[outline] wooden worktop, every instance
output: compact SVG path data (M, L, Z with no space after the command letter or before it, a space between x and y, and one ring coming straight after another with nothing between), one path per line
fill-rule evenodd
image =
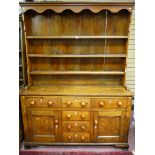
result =
M31 86L26 89L25 88L21 89L20 94L21 95L45 95L62 96L70 95L77 96L111 96L109 95L116 96L133 96L133 93L125 88L126 87L120 86L111 86L95 85L55 85L45 86L45 85L41 87L40 85L36 86Z

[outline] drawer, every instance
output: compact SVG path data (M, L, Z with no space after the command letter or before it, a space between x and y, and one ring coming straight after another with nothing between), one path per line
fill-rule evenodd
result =
M62 101L62 107L63 107L66 108L64 107L70 108L68 107L77 108L90 108L90 99L80 98L63 98Z
M90 121L73 121L75 122L68 121L64 122L63 120L62 127L63 131L67 132L71 132L69 131L74 132L79 132L77 131L83 132L90 131Z
M81 120L79 121L84 120L90 120L90 112L82 111L63 111L62 114L62 120L68 120L66 121L71 120L78 120L76 121Z
M26 97L26 103L27 107L33 107L37 108L42 107L46 107L51 108L49 107L53 108L56 107L60 107L58 103L58 99L56 98L50 97L46 96L48 97Z
M82 132L72 133L64 132L63 135L63 142L74 143L81 143L90 142L90 134L87 132Z
M49 107L54 107L52 108L56 107L60 107L60 104L58 102L58 98L50 97L46 96L48 97L44 97L45 104Z
M96 108L105 108L106 109L111 108L115 109L120 108L121 109L122 108L126 108L127 106L127 98L95 98L97 99L93 99L93 107Z

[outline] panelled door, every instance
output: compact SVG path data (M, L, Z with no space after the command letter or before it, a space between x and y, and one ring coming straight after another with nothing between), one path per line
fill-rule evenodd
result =
M125 111L113 110L112 111L108 110L109 111L102 111L94 112L94 138L95 142L108 143L112 143L123 142L124 136L124 123Z
M59 112L53 110L39 109L28 109L28 123L29 137L30 141L35 142L58 142L59 140Z

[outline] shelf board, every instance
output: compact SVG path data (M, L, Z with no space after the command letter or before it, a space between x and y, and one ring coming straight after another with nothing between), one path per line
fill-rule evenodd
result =
M29 72L31 75L124 75L124 72L122 71L33 71Z
M50 58L54 57L55 58L73 58L71 57L76 58L80 58L78 57L87 58L102 57L112 57L110 58L117 57L115 58L119 57L118 58L122 57L126 57L128 55L124 54L28 54L28 57L37 57Z
M128 38L128 36L27 36L27 39L124 39Z

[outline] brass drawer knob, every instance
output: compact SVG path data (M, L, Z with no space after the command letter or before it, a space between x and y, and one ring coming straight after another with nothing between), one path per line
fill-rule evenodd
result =
M118 104L118 106L122 106L122 102L119 101Z
M51 101L49 101L48 104L50 106L54 103Z
M70 136L68 136L69 141L72 137Z
M76 140L78 137L78 135L76 133L75 136Z
M58 124L58 120L55 120L55 124Z
M99 103L102 108L104 106L104 102L101 102Z
M94 124L97 125L98 123L97 119L96 121L95 119Z
M31 105L34 105L35 103L34 99L33 101L30 102Z
M83 107L87 105L86 104L84 101L81 103L81 107L82 105Z
M71 101L68 101L67 105L70 106L71 106L72 102L71 104Z
M85 140L85 136L82 136L81 139L82 141Z
M71 114L68 114L67 117L69 120L71 118Z
M85 119L86 116L84 114L80 116L82 117L80 118Z
M83 124L81 127L82 130L85 130L86 128Z
M67 128L69 131L71 129L71 125L68 125Z

